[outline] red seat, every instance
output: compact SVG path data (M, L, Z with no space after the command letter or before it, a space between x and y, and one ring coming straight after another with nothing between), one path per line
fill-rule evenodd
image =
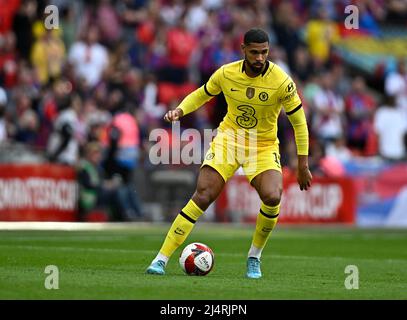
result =
M179 85L171 83L165 82L160 82L158 85L158 101L161 103L168 105L172 102L175 101L182 101L183 98L198 87L194 84L192 83L187 83Z

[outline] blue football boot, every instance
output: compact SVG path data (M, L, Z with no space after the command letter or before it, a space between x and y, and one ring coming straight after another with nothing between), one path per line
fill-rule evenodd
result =
M164 275L165 273L165 262L161 260L159 260L153 263L147 268L146 273L149 274Z
M257 279L261 278L262 276L260 265L261 263L259 259L254 257L249 257L247 261L247 271L246 275L248 278Z

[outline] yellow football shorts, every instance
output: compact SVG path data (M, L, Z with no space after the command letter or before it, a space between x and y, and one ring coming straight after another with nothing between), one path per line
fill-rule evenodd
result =
M281 167L280 160L279 145L278 140L270 145L263 143L252 142L245 140L240 141L236 138L219 131L211 143L201 167L207 165L215 169L223 178L226 182L235 172L241 165L249 182L260 173L270 169L282 172Z

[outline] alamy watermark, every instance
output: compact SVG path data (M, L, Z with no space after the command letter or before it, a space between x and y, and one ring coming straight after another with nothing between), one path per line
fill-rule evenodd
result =
M187 165L194 164L201 164L204 159L203 154L206 153L205 160L212 160L216 164L228 164L243 163L246 161L256 161L258 147L257 138L257 130L253 129L228 129L223 131L208 129L203 129L203 138L201 132L196 129L190 128L186 129L181 132L180 122L176 121L172 122L171 131L160 128L153 129L149 135L149 141L153 144L149 151L149 159L152 165L167 164L183 164ZM209 153L208 148L216 135L216 145Z
M47 15L44 21L44 25L47 30L58 29L59 27L59 11L57 6L55 5L47 5L45 8L44 13Z
M349 15L345 18L344 24L345 28L349 30L352 29L359 29L359 8L355 5L347 5L344 10L344 14L345 13Z
M49 275L45 277L44 286L47 290L59 289L59 270L57 266L53 265L47 265L45 268L44 273Z
M350 275L346 276L344 283L345 288L349 290L359 289L359 270L357 266L355 265L347 265L345 268L344 273Z

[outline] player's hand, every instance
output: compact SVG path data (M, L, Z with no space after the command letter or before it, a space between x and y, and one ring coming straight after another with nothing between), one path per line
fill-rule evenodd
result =
M298 168L297 177L297 181L301 190L309 190L307 189L311 186L312 176L312 175L308 167L303 167L305 168Z
M178 121L183 115L183 113L182 109L178 108L174 109L176 110L171 110L167 112L164 116L164 120L168 122Z

